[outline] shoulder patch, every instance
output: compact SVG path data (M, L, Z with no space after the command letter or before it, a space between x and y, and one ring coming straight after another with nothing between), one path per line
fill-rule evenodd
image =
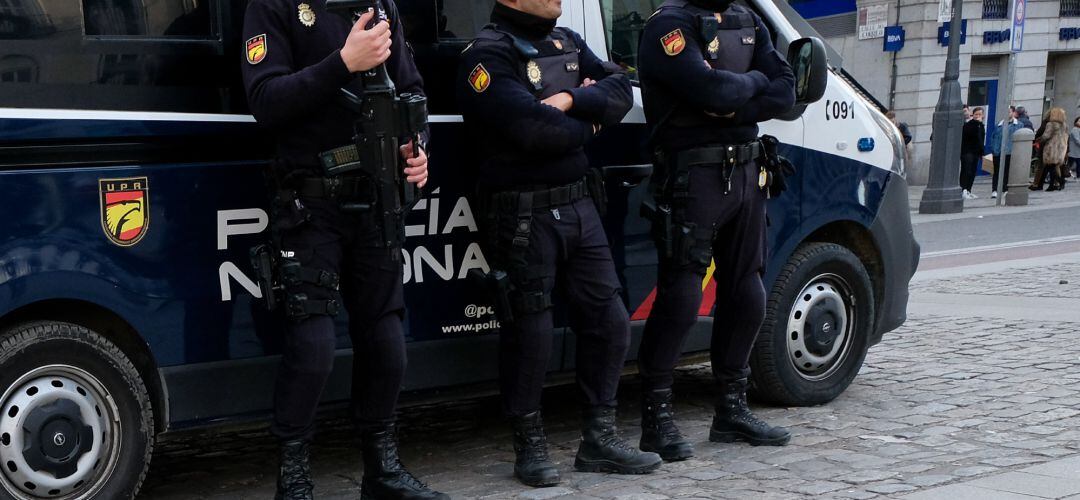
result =
M685 49L686 42L681 29L676 29L660 38L661 43L666 54L670 56L677 56Z
M261 34L249 38L245 43L247 61L251 64L254 65L258 64L264 60L267 54L267 38L266 34Z
M482 93L486 91L490 85L491 79L489 72L484 67L481 63L474 68L468 77L468 81L473 90L478 93Z

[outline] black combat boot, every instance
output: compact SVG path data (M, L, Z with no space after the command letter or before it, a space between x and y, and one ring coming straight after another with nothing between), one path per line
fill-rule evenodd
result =
M559 484L561 479L558 469L549 459L546 438L544 431L540 412L536 411L523 416L511 417L514 431L514 447L516 458L514 470L515 476L524 484L535 487L547 487Z
M656 452L664 461L679 461L687 459L693 456L693 447L681 434L674 422L673 393L671 389L662 389L643 392L642 397L642 433L640 441L640 450L648 452Z
M771 426L754 415L747 406L746 393L749 379L741 378L720 383L722 393L716 405L716 411L710 431L710 441L727 443L740 440L745 441L755 446L763 445L770 446L784 446L789 442L791 435L785 428Z
M399 461L394 423L365 430L362 435L362 450L364 465L364 474L361 486L361 500L449 500L450 496L432 490L409 473Z
M616 409L612 407L598 406L587 409L584 416L582 439L575 459L575 469L584 472L606 472L620 474L642 474L652 472L662 465L662 458L656 453L640 451L619 437L616 430Z
M280 455L280 463L275 500L313 500L313 482L311 476L309 464L309 441L296 440L282 443Z

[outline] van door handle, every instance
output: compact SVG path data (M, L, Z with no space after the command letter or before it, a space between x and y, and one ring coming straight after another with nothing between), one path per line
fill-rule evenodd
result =
M621 187L628 188L635 187L639 185L653 173L653 165L649 164L641 164L637 165L605 166L601 168L606 182L618 182Z

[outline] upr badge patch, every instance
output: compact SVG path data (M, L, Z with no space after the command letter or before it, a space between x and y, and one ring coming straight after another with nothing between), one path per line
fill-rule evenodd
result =
M478 64L471 72L468 79L470 85L476 93L482 93L488 89L491 79L490 75L486 69L482 64Z
M149 223L149 209L148 205L149 187L147 177L119 179L99 179L99 190L102 228L109 240L116 245L127 247L137 244L146 234Z
M260 34L249 39L245 42L247 61L253 65L258 64L265 59L267 52L267 45L266 34Z
M685 49L685 39L680 29L676 29L661 38L662 45L666 54L670 56L677 56Z

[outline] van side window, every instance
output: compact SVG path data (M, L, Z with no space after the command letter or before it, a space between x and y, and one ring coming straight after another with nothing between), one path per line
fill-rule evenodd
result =
M607 45L611 61L620 65L627 70L632 80L637 83L638 48L640 41L641 34L649 17L663 4L665 0L600 0ZM767 20L763 18L770 30L775 44L777 34ZM786 41L782 46L777 48L786 53ZM752 8L744 1L737 1L738 4Z
M5 20L0 25L0 95L0 107L205 113L248 113L239 75L239 50L231 39L235 30L230 23L241 19L245 2L230 0L56 0L13 1L0 0Z
M405 27L407 39L413 49L416 63L424 80L430 115L460 115L455 96L455 83L462 50L489 21L495 0L398 0L397 4Z

